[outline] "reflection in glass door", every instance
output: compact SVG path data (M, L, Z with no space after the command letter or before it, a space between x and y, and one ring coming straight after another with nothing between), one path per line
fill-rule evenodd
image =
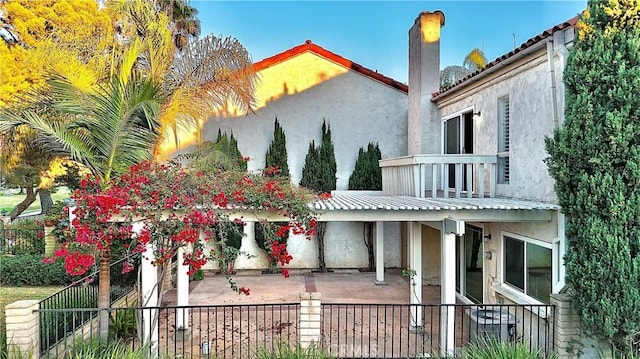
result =
M457 249L456 262L457 267L456 274L456 288L458 292L473 302L477 303L481 303L483 299L483 232L482 228L467 224L465 230L465 235L457 237L456 245Z
M446 120L444 124L444 154L469 154L473 153L473 115L472 110L463 114ZM449 188L455 188L456 179L455 176L455 166L450 163L448 170L448 182ZM466 166L463 170L463 178L466 178ZM463 190L466 190L466 184L463 180Z

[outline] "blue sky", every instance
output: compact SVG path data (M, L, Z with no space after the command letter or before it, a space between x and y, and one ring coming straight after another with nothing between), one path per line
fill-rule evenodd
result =
M574 16L586 7L586 0L526 1L299 1L235 1L191 0L192 5L199 9L203 35L211 34L237 37L251 53L255 62L303 43L308 39L330 51L402 82L407 82L408 46L407 33L419 13L426 10L442 10L446 17L441 40L441 68L447 65L457 64L461 65L465 55L474 48L482 48L490 61L513 49L514 37L517 46L545 30Z

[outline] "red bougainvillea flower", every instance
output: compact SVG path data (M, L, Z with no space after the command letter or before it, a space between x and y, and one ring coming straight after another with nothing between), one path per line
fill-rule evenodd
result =
M124 261L122 267L122 274L125 274L130 272L134 270L135 268L133 264L128 261Z
M64 264L66 272L74 276L78 275L82 275L86 273L89 268L95 264L95 259L93 255L81 253L76 251L65 257Z
M215 229L218 224L225 226L232 223L246 224L244 219L230 212L229 207L248 209L257 218L267 211L286 218L290 224L272 227L269 234L271 238L266 250L272 263L284 266L293 259L282 240L290 232L310 238L315 234L315 221L312 210L307 204L316 199L308 190L292 185L287 178L274 177L234 170L187 171L177 162L156 163L144 161L129 168L128 172L115 176L107 183L103 183L96 177L88 177L82 180L81 186L72 196L76 206L72 223L65 231L68 235L68 242L50 258L44 259L48 263L62 257L67 272L72 275L83 275L95 264L99 254L110 252L115 244L124 249L130 254L145 253L144 258L158 266L169 263L180 248L187 248L181 262L189 267L189 274L193 274L210 260L221 260L220 248L226 238ZM249 288L240 288L230 279L231 288L241 294L249 295ZM144 221L144 228L136 233L132 233L132 224L137 221ZM133 270L133 263L124 263L122 269L123 273ZM267 169L267 174L277 174L278 168ZM289 270L282 269L283 277L289 277Z
M250 291L249 289L244 287L242 287L238 288L238 290L239 292L248 296L250 295Z

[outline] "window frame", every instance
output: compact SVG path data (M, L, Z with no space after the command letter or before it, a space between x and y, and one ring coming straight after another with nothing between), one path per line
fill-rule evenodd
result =
M528 294L529 289L527 275L527 244L532 244L547 249L551 251L551 273L550 292L552 293L556 292L554 282L554 272L557 268L554 258L557 254L555 250L554 243L547 242L537 239L520 235L514 233L502 231L501 236L502 241L501 245L502 257L500 261L501 269L501 274L500 283L507 288L520 294L536 302L548 304L548 301L543 302L539 299ZM523 267L524 283L524 289L521 289L515 285L506 281L506 273L507 269L506 262L506 247L507 237L524 242L523 243L524 259Z

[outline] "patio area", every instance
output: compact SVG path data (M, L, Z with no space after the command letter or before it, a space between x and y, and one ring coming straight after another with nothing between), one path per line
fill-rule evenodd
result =
M357 270L337 270L333 272L323 273L304 271L290 271L290 278L285 278L280 274L262 274L256 271L238 272L233 278L239 286L249 288L251 294L247 296L233 292L224 276L211 272L206 272L204 280L190 283L190 305L220 305L253 304L296 303L300 300L299 294L303 292L320 292L323 303L329 304L333 303L384 304L409 304L410 282L408 278L402 277L400 269L388 269L385 273L385 285L375 285L375 272L361 272ZM440 304L440 286L428 286L424 285L422 294L423 304ZM171 289L164 296L162 300L162 306L176 306L176 289Z

